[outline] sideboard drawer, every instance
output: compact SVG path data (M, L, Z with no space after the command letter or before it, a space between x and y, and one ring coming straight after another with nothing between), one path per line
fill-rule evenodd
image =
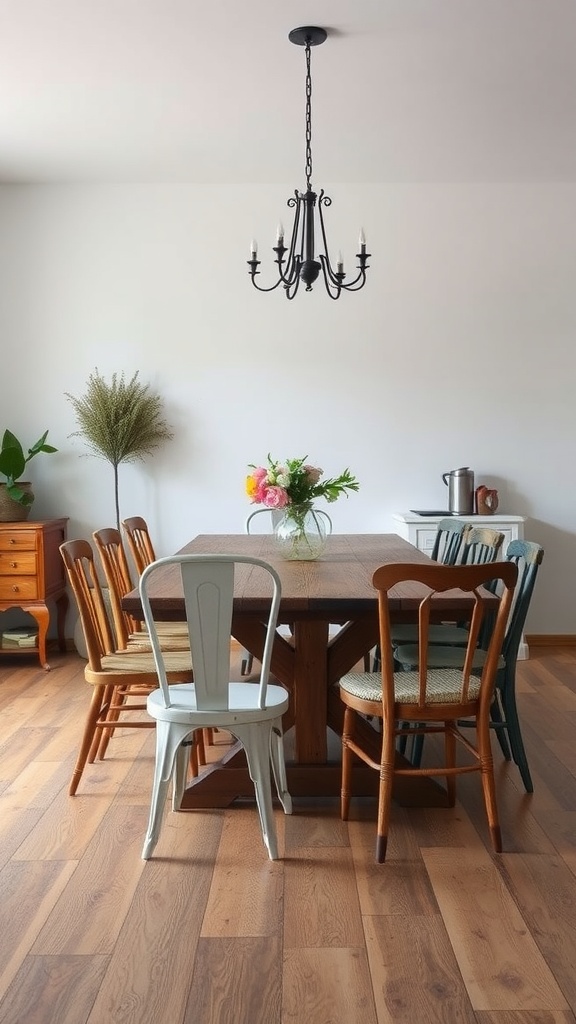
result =
M10 533L0 532L0 552L4 551L7 552L18 550L35 550L36 546L36 539L35 534L27 530L12 529Z
M6 576L0 577L0 602L8 602L13 600L15 604L19 605L22 600L29 601L33 601L38 599L38 581L36 576L20 576L11 578Z
M35 551L23 551L15 550L10 552L0 550L0 577L15 575L36 575L38 570L37 561L37 556Z

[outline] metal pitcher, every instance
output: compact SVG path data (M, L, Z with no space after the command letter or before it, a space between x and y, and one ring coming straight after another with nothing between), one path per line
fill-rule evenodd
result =
M448 508L450 512L458 514L474 514L474 472L467 467L462 467L443 474L442 479L448 487Z

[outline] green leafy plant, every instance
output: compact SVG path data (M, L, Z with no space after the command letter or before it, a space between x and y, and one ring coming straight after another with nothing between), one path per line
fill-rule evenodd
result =
M165 442L173 438L173 433L163 418L161 397L151 392L149 386L138 382L138 370L129 381L125 381L124 374L113 374L109 383L96 370L88 378L86 393L81 398L65 393L74 408L79 427L70 437L82 437L89 450L87 454L104 459L112 465L114 474L114 492L117 530L120 528L119 485L118 467L123 463L131 463L141 460Z
M27 463L35 456L41 452L48 453L54 453L58 449L46 443L48 431L44 433L34 445L25 454L22 444L12 432L6 429L3 436L0 452L0 473L6 477L6 491L12 500L24 506L30 506L34 500L33 494L22 489L17 482L22 476Z

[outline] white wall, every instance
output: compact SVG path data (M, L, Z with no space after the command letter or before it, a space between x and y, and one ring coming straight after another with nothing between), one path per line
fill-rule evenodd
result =
M2 395L0 427L9 426L30 444L47 428L59 454L36 459L29 468L37 495L34 516L69 515L69 536L81 536L114 521L111 469L84 454L83 443L69 436L76 426L66 393L82 394L90 371L134 373L161 393L175 440L144 463L121 468L121 513L146 516L161 555L176 549L198 532L241 532L248 505L243 486L248 463L260 463L269 451L278 458L306 455L332 476L348 465L361 481L360 492L330 507L337 531L391 532L393 511L446 505L442 472L464 464L474 468L477 480L499 489L501 511L527 515L526 536L545 545L546 554L528 624L528 633L575 633L574 438L576 391L576 249L576 186L552 184L335 185L327 217L330 244L350 264L362 223L374 260L364 291L331 302L320 285L288 302L280 292L261 296L250 285L246 262L251 237L259 239L263 284L272 280L271 250L278 218L289 224L285 203L295 187L112 186L0 187L0 307Z

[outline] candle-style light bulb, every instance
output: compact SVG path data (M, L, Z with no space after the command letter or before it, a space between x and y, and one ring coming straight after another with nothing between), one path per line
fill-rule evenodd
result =
M251 242L251 260L256 260L257 258L258 246L256 240L253 239Z
M284 241L284 228L282 222L279 222L277 227L276 240L277 246L283 245Z
M366 240L364 230L362 227L360 230L359 241L361 254L366 254Z
M342 252L340 251L338 252L337 263L337 273L341 274L344 273L344 268Z

